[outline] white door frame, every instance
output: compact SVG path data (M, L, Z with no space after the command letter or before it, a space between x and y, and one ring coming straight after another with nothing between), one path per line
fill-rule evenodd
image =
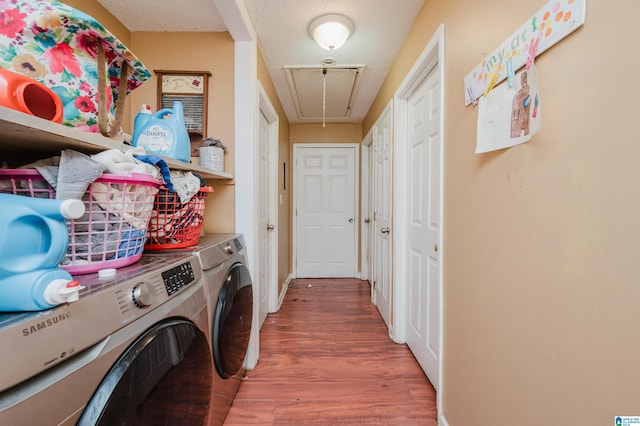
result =
M257 81L257 43L253 41L238 41L234 42L235 64L234 82L235 102L234 114L235 120L235 169L234 177L235 187L235 231L245 235L247 266L252 277L257 277L256 262L258 247L258 239L257 235L258 219L254 213L257 209L258 202L257 179L257 163L258 115L259 111ZM259 359L259 309L260 297L259 292L255 290L253 301L252 329L245 362L246 369L254 369Z
M355 149L354 168L355 166L354 175L354 190L355 222L359 224L360 218L358 205L359 191L359 150L360 146L356 143L293 143L293 159L294 163L292 180L293 192L292 207L293 205L292 237L293 271L292 278L297 278L297 234L298 218L295 210L297 206L298 168L295 164L298 149L303 148L343 148L350 147ZM359 238L359 230L356 225L354 239L354 277L359 278L359 274L357 271L357 258Z
M277 312L279 303L278 290L278 255L279 251L278 240L279 229L278 225L278 156L279 134L279 117L260 81L258 81L259 95L259 110L266 118L268 122L269 154L269 187L272 189L268 208L270 224L274 225L274 229L269 238L269 250L273 254L270 258L269 275L267 285L269 312Z
M395 148L394 155L394 188L404 188L408 182L406 164L408 160L408 99L413 92L424 80L434 64L439 63L440 87L441 92L440 101L440 127L442 131L442 141L443 147L446 140L444 132L445 96L444 24L441 24L406 76L394 95L395 108L394 121ZM408 200L405 194L394 190L394 207L395 211L394 220L394 242L396 265L394 269L394 328L393 338L395 342L404 343L406 338L407 286L408 279L407 274L408 256L407 249L407 220L409 212ZM444 341L444 285L443 274L445 258L445 250L441 250L439 284L440 288L439 313L440 328L439 333L440 337L439 372L440 381L437 399L438 412L442 413ZM440 203L440 217L444 223L444 148L441 155ZM444 249L442 242L444 231L444 224L442 224L438 246Z
M258 111L257 60L258 56L257 37L243 1L213 0L234 42L234 134L235 144L234 151L243 155L235 155L234 169L235 197L235 231L244 234L247 251L247 266L252 277L256 275L255 264L257 248L257 220L254 214L257 204L256 172L257 168ZM251 335L244 365L248 369L255 369L259 356L259 293L254 291L254 303Z

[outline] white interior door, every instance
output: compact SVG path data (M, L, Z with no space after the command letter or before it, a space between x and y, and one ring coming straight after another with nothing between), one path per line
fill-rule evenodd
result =
M269 311L269 292L270 266L272 262L272 254L270 249L274 226L271 222L270 202L272 190L272 186L270 180L270 145L269 124L267 119L264 114L260 111L259 118L258 153L259 175L259 191L258 214L259 218L258 231L258 240L259 252L257 270L259 275L258 279L259 291L259 323L261 328Z
M370 245L371 247L370 232L370 210L371 206L370 201L371 190L370 189L372 181L370 178L371 174L370 153L372 149L372 139L373 141L372 131L370 131L361 143L360 156L361 171L360 178L360 273L361 280L371 280L370 269Z
M377 307L388 328L392 329L392 317L391 313L393 286L392 288L392 268L393 260L391 230L392 218L392 167L393 163L392 126L392 112L390 104L383 112L374 126L374 195L373 231L374 249L373 257L374 263L374 300Z
M439 383L440 323L440 287L441 191L442 140L440 124L441 104L440 76L437 63L424 81L408 99L408 143L407 184L409 199L407 227L408 296L406 342L434 386L438 391Z
M374 279L376 278L375 271L375 253L374 222L375 200L375 148L373 144L373 132L374 128L371 129L371 143L369 147L368 172L368 215L366 218L368 221L366 229L367 233L368 247L368 275L372 288L372 302L375 303L375 293L373 285Z
M294 182L295 230L296 276L309 278L330 277L355 277L356 272L357 234L357 222L356 211L357 189L356 179L357 173L357 145L342 144L319 146L294 146L295 168Z

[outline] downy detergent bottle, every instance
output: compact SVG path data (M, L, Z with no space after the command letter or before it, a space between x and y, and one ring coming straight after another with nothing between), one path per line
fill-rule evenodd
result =
M154 114L150 113L150 105L143 105L140 112L137 115L134 121L134 130L132 142L132 147L140 146L144 148L147 153L156 154L173 158L186 162L190 162L190 157L191 149L189 135L185 124L184 117L183 104L179 101L174 101L172 109L166 108L160 110Z
M79 200L62 200L34 198L9 194L0 194L0 268L0 312L38 311L48 309L63 303L70 303L78 300L81 287L68 272L59 267L69 245L69 234L65 219L76 219L82 217L85 211L85 204Z

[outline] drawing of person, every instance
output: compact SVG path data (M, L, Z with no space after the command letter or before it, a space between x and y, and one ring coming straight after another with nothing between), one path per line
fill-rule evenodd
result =
M513 99L512 105L511 124L511 138L521 137L520 136L523 130L525 135L529 135L529 115L531 100L528 82L527 71L524 71L521 75L521 88L516 93Z

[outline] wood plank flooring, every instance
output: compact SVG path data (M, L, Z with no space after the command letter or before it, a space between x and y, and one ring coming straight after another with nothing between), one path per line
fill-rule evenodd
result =
M260 359L255 369L247 372L223 426L273 425L437 425L436 400L435 391L406 345L395 344L389 337L387 329L375 306L370 302L370 287L368 282L355 279L296 279L291 283L280 311L267 317L260 334Z

